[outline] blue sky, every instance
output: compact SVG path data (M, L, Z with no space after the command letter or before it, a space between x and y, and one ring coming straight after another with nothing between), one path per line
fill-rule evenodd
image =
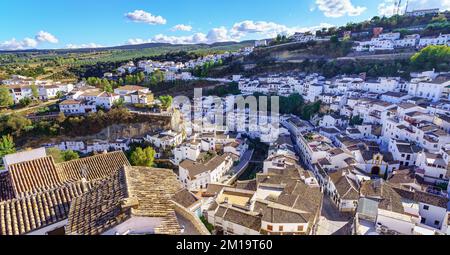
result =
M394 0L169 0L21 0L1 0L0 5L0 50L9 50L33 48L66 48L110 46L151 42L186 43L210 43L222 41L268 38L280 33L290 33L334 25L342 25L350 21L361 21L377 15L392 15ZM411 0L410 9L438 7L450 10L450 0Z

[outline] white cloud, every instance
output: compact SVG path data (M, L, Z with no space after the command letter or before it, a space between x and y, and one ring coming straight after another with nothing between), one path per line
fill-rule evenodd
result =
M395 0L385 0L384 2L379 4L378 9L378 14L381 16L386 16L388 17L394 15L397 7L395 5Z
M175 26L170 30L175 31L190 31L192 30L192 26L189 25L179 24Z
M0 50L21 50L33 48L37 47L38 43L36 40L30 38L26 38L20 41L18 41L14 38L10 39L12 40L5 41L0 43Z
M127 40L127 44L136 45L134 44L155 43L186 44L192 44L205 43L209 44L218 42L237 41L246 36L253 35L257 35L258 38L267 38L274 37L279 33L289 35L298 32L316 31L326 27L332 27L333 25L325 23L322 23L316 26L308 27L289 27L271 22L267 22L261 21L257 22L251 21L244 21L235 24L230 30L223 26L211 29L207 34L201 33L197 33L187 36L170 36L162 34L159 34L149 39L144 39L136 38Z
M53 35L49 33L44 31L39 31L34 38L31 38L27 37L22 40L18 40L15 38L2 42L0 42L0 50L18 50L31 49L35 48L40 45L39 44L47 42L50 43L58 43L59 40Z
M125 44L132 45L136 45L140 44L149 43L149 41L147 40L142 39L138 38L132 38L128 40Z
M167 23L166 19L165 19L161 16L156 16L142 10L135 10L134 12L130 12L124 15L128 18L128 19L134 22L139 23L145 23L154 25L159 24L157 25L162 25Z
M209 43L222 42L231 41L235 40L233 38L229 37L228 32L228 30L224 27L223 26L221 27L212 29L208 32L207 39Z
M358 16L362 14L363 12L367 10L367 8L362 6L354 6L351 1L352 0L316 0L316 4L319 10L323 12L326 17L330 17L335 18L341 17L345 15L352 16Z
M410 0L408 10L425 9L435 8L439 8L442 10L450 10L450 0Z
M40 31L35 37L37 41L42 42L47 42L55 44L59 42L59 40L53 35L49 33L44 31Z
M247 20L234 24L231 30L231 34L235 37L241 37L247 34L255 34L253 33L266 35L269 37L273 37L281 33L287 33L290 29L284 25L277 24L273 22L259 21L255 21Z
M30 38L26 38L22 41L24 48L33 48L37 47L38 43L39 42L34 39Z
M442 10L450 10L450 0L409 0L408 11L414 10L421 9L440 8ZM397 10L396 0L385 0L379 4L378 9L378 14L381 16L386 16L388 17L396 14ZM404 2L400 7L399 13L402 14L405 12L406 6L406 2Z
M127 43L132 45L148 43L159 43L180 44L191 44L206 43L208 42L207 37L205 34L201 33L197 33L189 36L170 36L162 34L159 34L149 39L143 39L137 38L128 40Z
M97 48L106 47L104 46L99 44L93 43L89 43L85 44L68 44L67 43L66 48L70 49L74 49L91 48Z
M229 32L226 28L222 26L223 27L215 28L211 29L207 34L201 33L197 33L187 36L170 36L162 34L159 34L149 39L144 39L136 38L127 40L127 43L133 45L137 44L152 43L158 43L181 44L198 44L203 43L210 44L214 43L219 42L233 41L234 39L229 36Z

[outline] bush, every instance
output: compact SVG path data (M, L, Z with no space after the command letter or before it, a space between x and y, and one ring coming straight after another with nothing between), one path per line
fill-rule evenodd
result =
M28 97L25 97L19 100L19 104L23 107L27 107L28 106L32 103L32 99Z
M411 63L413 68L417 70L428 70L435 69L438 71L448 71L450 67L450 46L428 46L417 53L411 57Z
M205 226L211 234L214 229L214 226L207 221L207 219L203 216L201 216L200 219Z

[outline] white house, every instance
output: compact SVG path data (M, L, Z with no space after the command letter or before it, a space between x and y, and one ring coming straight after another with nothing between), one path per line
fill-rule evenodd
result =
M418 154L416 163L417 167L416 171L418 175L422 176L426 182L438 185L444 184L448 184L449 178L449 165L448 156L444 149L439 153L431 153L423 151ZM447 156L447 160L443 157Z
M408 16L414 16L416 17L428 15L432 15L439 14L440 10L439 8L434 8L432 9L420 9L407 12L406 13L405 15Z
M426 98L435 102L439 101L443 95L445 87L450 86L450 80L446 79L430 79L416 78L411 80L411 81L408 85L408 94L417 97Z
M420 147L407 141L403 141L399 140L391 139L389 145L389 150L392 154L394 159L400 162L400 166L404 166L406 167L411 166L415 166L418 155L422 150Z
M73 90L74 88L73 84L50 83L46 83L40 84L35 80L35 85L17 84L10 85L8 86L11 95L13 99L16 104L23 98L32 98L33 96L32 86L35 86L38 94L38 99L42 100L46 100L55 99L60 92L63 95L65 95Z
M311 41L312 41L316 40L316 36L312 34L302 33L297 32L289 38L297 42L304 43Z
M338 209L342 212L352 212L356 210L359 197L359 183L357 177L351 171L346 168L328 173L328 180L326 186L326 190L332 200Z
M381 39L386 40L390 40L394 41L400 39L401 35L399 32L394 32L392 33L384 33L380 34L378 38Z
M416 47L418 44L420 39L420 35L416 34L412 35L407 35L402 39L398 39L394 41L395 47L398 48Z
M201 143L198 141L190 141L177 147L173 149L173 153L174 157L173 157L172 161L175 165L179 165L182 161L187 159L192 161L196 161L198 157L199 157L202 150L201 147Z
M449 40L450 40L450 34L442 34L437 37L424 37L419 40L419 44L418 46L422 48L423 47L429 46L432 45L447 45Z
M154 135L147 135L147 137L143 139L155 145L157 148L168 149L166 148L176 147L182 143L183 141L183 137L182 133L176 132L170 130L164 132L158 133Z
M120 96L124 101L124 103L129 104L148 104L152 103L154 99L153 95L149 89L148 88L134 85L126 85L115 89L113 93L120 95Z
M233 161L230 154L225 154L223 155L210 155L208 160L207 158L205 162L198 161L194 161L187 159L181 162L179 166L179 178L182 183L187 189L192 190L198 190L205 189L208 184L217 182L230 170L233 165Z
M235 206L228 204L222 204L217 207L213 213L213 216L209 217L210 223L214 225L217 229L221 229L225 235L260 235L261 225L261 217L258 213Z
M267 40L259 40L255 41L255 47L263 47L268 45Z
M91 102L82 101L67 99L59 104L60 112L62 112L67 115L71 115L84 114L92 112L97 112L97 107L95 103L96 102L91 101Z

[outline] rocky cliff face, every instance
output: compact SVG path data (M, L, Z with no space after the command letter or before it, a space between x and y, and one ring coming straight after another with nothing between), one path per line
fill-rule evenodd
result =
M41 137L27 141L27 143L20 147L27 148L33 148L42 146L46 144L59 144L64 141L82 141L99 140L114 141L119 138L141 138L150 133L160 130L179 129L179 119L177 118L167 116L161 117L156 117L152 116L145 119L145 121L139 123L121 124L116 124L106 127L102 131L95 134L84 136L78 136L70 137L61 135L56 137Z
M102 130L101 132L94 135L87 136L74 138L73 140L92 140L97 139L113 141L119 138L139 138L143 137L148 134L157 130L170 128L170 125L165 124L161 123L136 123L134 124L118 124L110 126Z

